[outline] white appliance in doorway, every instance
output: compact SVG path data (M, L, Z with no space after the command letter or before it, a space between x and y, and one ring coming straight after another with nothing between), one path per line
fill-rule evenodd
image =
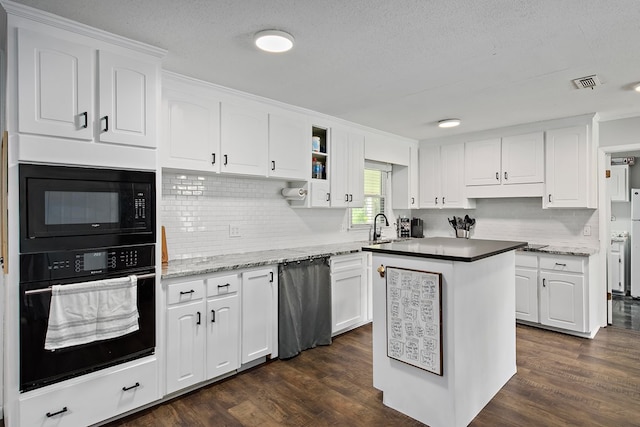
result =
M632 297L640 297L640 189L636 188L631 190L631 285L630 289Z

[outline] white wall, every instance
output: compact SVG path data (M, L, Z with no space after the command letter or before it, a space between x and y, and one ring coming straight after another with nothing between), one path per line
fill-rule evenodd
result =
M607 146L614 146L628 144L640 143L640 117L632 117L629 118L614 120L600 122L600 147Z
M599 243L598 234L598 214L596 209L549 209L543 210L541 198L508 198L506 199L477 199L476 209L469 210L455 209L414 211L414 216L418 216L425 221L425 237L440 236L454 237L454 232L446 219L455 216L463 216L467 214L476 220L476 225L471 234L471 238L519 241L565 246L597 248ZM583 236L584 225L589 225L591 229L591 236Z
M285 181L208 175L183 174L164 171L163 178L160 220L166 228L169 259L177 259L286 248L332 243L367 240L369 236L369 229L347 231L348 219L346 209L292 209L279 193L286 185ZM241 237L229 238L229 226L232 222L240 227Z

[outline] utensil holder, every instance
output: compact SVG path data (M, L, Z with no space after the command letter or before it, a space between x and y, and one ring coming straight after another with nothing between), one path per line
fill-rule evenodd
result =
M459 238L469 238L470 234L469 230L460 229L456 229L456 237Z

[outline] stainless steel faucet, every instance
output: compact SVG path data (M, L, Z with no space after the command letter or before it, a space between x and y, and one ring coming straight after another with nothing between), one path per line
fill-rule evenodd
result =
M373 241L377 241L381 236L381 231L382 233L381 227L379 233L375 230L377 230L377 220L380 215L384 218L386 227L387 226L389 226L389 223L387 218L385 214L381 213L379 213L374 217L373 226Z

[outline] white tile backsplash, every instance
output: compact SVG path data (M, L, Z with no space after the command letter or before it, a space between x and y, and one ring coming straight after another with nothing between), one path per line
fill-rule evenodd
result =
M209 175L199 175L164 172L160 219L166 228L169 258L176 259L334 243L367 240L369 236L369 229L348 230L348 211L344 209L292 209L279 192L288 184L284 181ZM407 211L408 216L421 217L425 222L425 236L455 236L446 218L468 215L476 219L477 223L471 234L472 238L515 240L566 246L598 247L598 210L588 209L542 209L541 198L508 198L504 199L478 199L476 209L428 210ZM229 237L230 224L239 227L241 237ZM591 226L591 236L582 236L586 225ZM391 224L396 218L389 218Z
M466 210L458 209L436 210L423 210L414 212L414 216L418 216L424 220L425 237L440 236L454 237L454 232L446 219L455 216L469 216L476 219L476 225L472 231L471 238L477 238L522 241L563 246L582 246L592 248L598 248L599 242L598 211L593 209L542 209L542 203L541 198L507 198L503 199L477 199L476 209ZM584 226L591 226L591 236L583 236Z
M280 191L288 185L285 181L232 177L227 176L183 174L164 171L163 176L162 195L160 219L166 229L169 259L178 259L254 251L363 240L368 239L369 229L347 231L348 219L346 209L293 209L281 195ZM240 228L241 237L229 237L229 228L231 224Z

